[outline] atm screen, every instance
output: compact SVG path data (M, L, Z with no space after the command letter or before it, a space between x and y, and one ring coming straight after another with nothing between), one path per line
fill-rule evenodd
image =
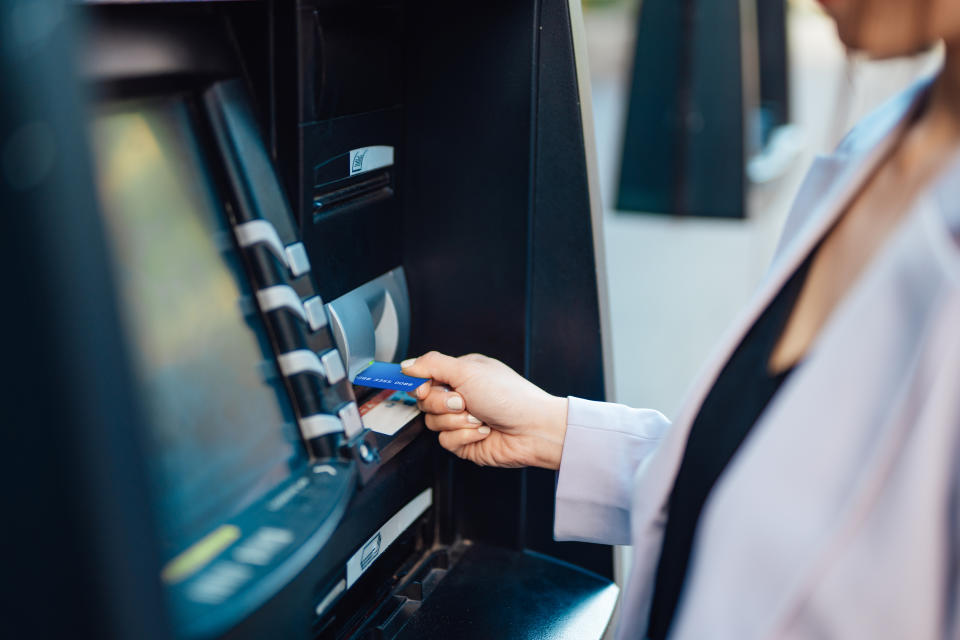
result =
M128 338L148 423L149 471L158 508L157 517L165 554L170 558L277 485L306 462L287 393L275 371L270 348L227 225L222 203L207 170L186 102L175 97L106 105L94 118L92 134L100 194Z

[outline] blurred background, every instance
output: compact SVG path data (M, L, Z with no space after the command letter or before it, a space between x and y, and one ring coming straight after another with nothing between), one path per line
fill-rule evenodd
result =
M908 60L868 61L849 56L836 36L834 25L813 0L740 2L746 25L736 25L736 4L646 0L590 0L584 3L596 142L605 219L606 262L611 312L614 377L612 399L632 406L656 408L671 418L680 407L687 389L711 350L745 305L769 265L790 204L814 155L831 152L852 124L888 98L938 66L941 54L937 49ZM684 52L677 52L675 29L683 23L680 6L694 6L692 41L705 55L694 53L685 71L693 75L714 74L700 90L742 92L747 122L767 131L745 132L743 206L719 212L710 207L725 195L701 187L705 207L686 201L687 211L670 210L671 193L657 211L642 210L628 192L629 170L643 169L644 158L657 155L656 140L640 139L627 126L628 110L648 109L657 99L672 101L672 96L630 95L634 76L669 67ZM750 91L758 92L750 73L759 75L750 36L772 50L764 59L776 58L778 43L786 55L782 70L767 70L777 88L785 88L784 121L770 123L771 104L750 104ZM720 48L737 39L731 31L739 26L743 56L741 79L729 69L703 69L703 59L723 57ZM736 161L723 148L709 150L706 171L720 171ZM733 5L732 16L696 16L710 4ZM780 37L768 21L781 11L786 27ZM727 129L718 138L721 145L731 144L738 132ZM766 8L766 29L756 33L757 14ZM640 57L637 53L638 22L642 31ZM664 84L647 82L639 93ZM750 150L750 136L761 140ZM655 193L646 200L658 204ZM700 119L687 126L703 126Z

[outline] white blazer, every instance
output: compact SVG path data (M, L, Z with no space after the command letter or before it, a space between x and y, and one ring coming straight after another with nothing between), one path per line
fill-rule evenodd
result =
M851 638L859 640L960 638L960 214L960 160L915 200L906 216L833 313L806 356L773 399L707 498L695 539L687 579L670 633L673 639ZM904 128L927 83L921 83L885 105L854 128L833 155L818 157L801 187L769 274L696 383L674 424L655 411L570 398L567 432L557 486L555 538L634 546L634 561L622 598L618 639L644 637L666 517L665 507L693 420L708 390L746 331L847 204Z

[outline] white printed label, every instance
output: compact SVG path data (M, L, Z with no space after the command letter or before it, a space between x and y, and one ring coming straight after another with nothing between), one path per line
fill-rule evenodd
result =
M347 562L346 569L347 588L351 587L385 550L432 505L432 489L427 488L386 522L377 532L373 534Z
M370 146L351 150L349 153L349 177L362 173L367 172L394 164L394 148L391 146Z

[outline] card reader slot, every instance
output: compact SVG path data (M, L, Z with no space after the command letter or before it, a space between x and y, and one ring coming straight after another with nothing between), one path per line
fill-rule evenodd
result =
M335 188L328 188L321 192L315 190L313 201L314 215L322 215L331 211L388 198L392 196L394 191L391 185L392 179L390 170L384 170L372 176Z

